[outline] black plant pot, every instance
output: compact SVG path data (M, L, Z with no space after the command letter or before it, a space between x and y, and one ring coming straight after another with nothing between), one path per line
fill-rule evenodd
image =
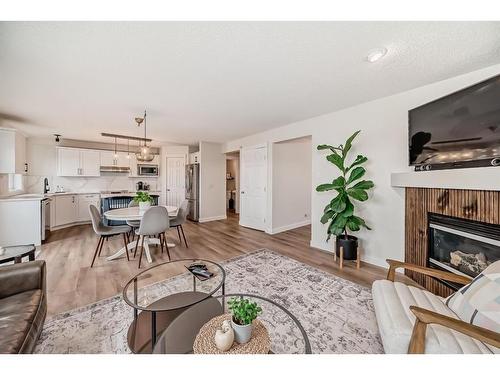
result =
M357 260L357 255L358 241L357 237L351 235L345 236L346 235L341 235L336 238L336 253L339 258L340 256L340 247L343 247L343 260Z

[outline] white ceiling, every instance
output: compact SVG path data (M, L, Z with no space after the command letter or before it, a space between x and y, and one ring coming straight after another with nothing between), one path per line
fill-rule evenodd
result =
M68 138L103 141L99 132L142 135L134 124L134 117L148 109L148 136L156 140L192 144L200 140L222 142L308 118L468 72L500 62L500 22L189 22L0 22L0 125L14 126L33 136L59 133ZM385 58L372 64L365 61L367 53L375 47L386 47L389 51Z

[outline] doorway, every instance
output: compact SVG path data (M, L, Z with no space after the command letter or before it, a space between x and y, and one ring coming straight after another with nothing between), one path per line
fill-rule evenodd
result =
M234 214L238 215L240 211L240 155L239 151L226 154L226 209L228 215Z

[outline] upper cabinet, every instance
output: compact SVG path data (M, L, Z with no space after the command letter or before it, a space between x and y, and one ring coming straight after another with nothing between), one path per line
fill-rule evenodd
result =
M26 155L26 141L24 136L19 132L13 129L0 129L0 173L17 174L23 174L27 172Z
M117 152L117 156L115 159L115 153L111 151L100 151L100 165L103 166L130 167L130 161L133 155L132 154L128 155L127 153L121 152Z
M69 176L91 177L100 176L100 152L96 150L91 150L59 147L57 149L58 171L57 176Z

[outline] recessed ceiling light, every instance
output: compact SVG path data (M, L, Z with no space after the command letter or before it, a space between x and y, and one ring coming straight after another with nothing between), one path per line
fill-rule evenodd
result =
M367 56L367 61L372 63L377 61L379 60L387 54L387 49L385 48L378 48L369 52Z

